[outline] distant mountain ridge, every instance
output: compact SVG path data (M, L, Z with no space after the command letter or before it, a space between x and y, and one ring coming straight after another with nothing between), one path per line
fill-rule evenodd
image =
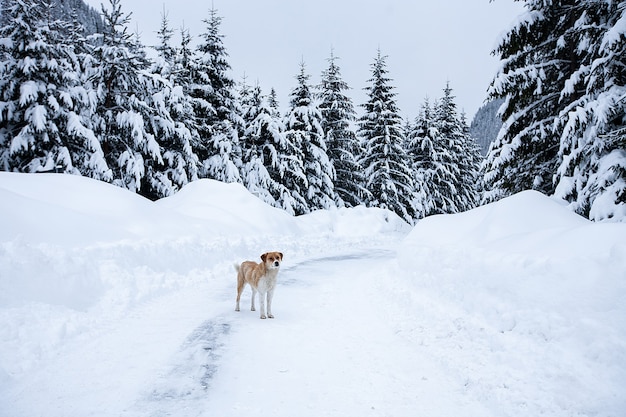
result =
M53 13L54 17L58 19L71 20L74 10L80 23L82 23L85 29L85 34L91 34L101 32L103 28L103 22L100 11L99 11L88 5L81 0L51 0L54 5Z
M78 21L84 26L86 35L103 32L102 31L104 25L100 11L99 11L88 5L81 0L51 0L53 6L53 18L58 19L62 19L68 21L72 21L72 13L75 11ZM10 7L11 1L0 1L0 22L4 24L8 23L3 19L6 19L5 8Z
M479 145L483 155L486 155L489 149L490 144L495 140L501 128L503 123L497 113L504 100L495 100L486 103L478 110L471 123L470 128L470 134L476 141Z

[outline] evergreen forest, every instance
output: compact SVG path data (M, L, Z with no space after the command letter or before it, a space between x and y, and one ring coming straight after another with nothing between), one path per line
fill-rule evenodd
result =
M367 101L354 104L349 95L350 87L342 77L338 58L332 50L317 84L312 82L305 62L301 62L285 110L281 110L275 90L262 91L260 86L234 81L220 27L222 18L214 7L205 13L204 32L193 36L181 28L179 45L172 42L174 33L166 14L156 24L159 42L151 53L128 28L129 18L118 0L101 9L99 21L77 3L60 11L61 2L49 0L1 0L0 55L0 170L29 173L54 172L86 176L122 187L154 200L172 195L190 182L203 178L240 183L265 202L297 216L319 209L364 205L389 209L411 224L428 215L462 212L530 188L563 199L575 211L592 220L626 221L626 50L626 3L601 0L557 1L525 0L526 11L499 41L493 53L501 59L501 67L488 89L489 119L471 133L465 116L457 107L451 84L444 85L437 100L424 99L414 120L402 119L386 56L379 48L370 64L370 78L364 82Z

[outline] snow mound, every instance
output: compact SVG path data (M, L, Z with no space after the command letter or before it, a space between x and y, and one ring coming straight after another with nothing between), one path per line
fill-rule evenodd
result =
M460 246L488 246L495 250L506 251L531 249L537 245L544 247L541 242L552 239L561 234L582 227L588 226L592 223L569 210L564 203L535 191L525 191L496 202L466 212L453 215L438 215L429 217L419 222L404 242L408 245L415 245L423 241L429 244Z
M531 190L461 214L429 217L419 222L403 242L398 257L399 269L408 273L408 280L397 285L397 293L411 302L407 306L406 315L423 316L426 322L436 322L442 327L425 335L408 318L402 329L422 344L435 347L465 382L468 389L486 400L499 391L510 404L516 403L518 395L536 399L548 391L551 399L532 405L547 415L566 415L567 409L588 410L589 414L610 416L622 413L625 405L622 394L626 373L625 345L626 335L626 274L626 224L596 224L574 214L558 201ZM483 372L488 365L499 370L491 374ZM528 381L542 381L539 389Z
M19 238L32 243L74 243L78 245L102 241L136 237L138 232L149 228L148 222L152 219L145 216L134 217L131 213L151 213L151 202L136 194L107 183L73 175L45 174L24 174L0 172L0 198L3 203L0 207L0 241L9 241Z
M236 183L224 183L213 180L203 179L188 184L181 190L172 196L160 200L156 202L158 206L203 222L209 225L208 230L219 234L252 234L267 233L275 235L296 232L296 227L294 218L282 210L268 205L250 193L243 185Z
M412 228L395 213L390 211L377 208L367 208L363 206L315 211L297 218L299 226L304 230L317 230L322 231L326 234L331 234L338 237L357 237L370 236L387 233L398 233L407 234Z

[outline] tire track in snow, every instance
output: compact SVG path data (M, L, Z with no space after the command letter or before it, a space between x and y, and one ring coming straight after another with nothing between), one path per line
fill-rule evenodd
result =
M217 317L206 321L192 331L172 358L168 369L155 382L150 392L134 406L130 415L167 416L188 415L184 410L189 410L189 415L193 415L192 409L201 409L201 404L207 397L207 392L211 385L212 380L218 369L218 364L228 336L231 330L231 325L226 317Z

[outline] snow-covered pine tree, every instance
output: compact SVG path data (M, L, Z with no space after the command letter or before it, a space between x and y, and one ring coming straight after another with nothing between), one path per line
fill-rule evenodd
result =
M160 146L155 138L151 120L155 115L150 87L154 79L147 74L147 62L138 44L127 31L128 16L121 11L120 0L110 0L110 11L103 6L102 11L105 22L105 30L96 43L93 52L94 59L91 78L98 98L94 129L100 140L108 166L113 170L112 183L153 198L163 194L161 187L168 187L155 170L155 176L146 176L146 167L152 167L163 164Z
M556 194L570 201L573 209L593 220L626 221L626 103L624 99L626 95L626 25L626 1L612 2L583 0L575 7L577 20L570 21L569 44L578 51L583 50L587 52L586 59L568 73L569 77L560 99L568 105L558 114L557 130L561 135L559 154L560 162L556 177L557 185Z
M180 30L180 46L175 49L173 75L175 78L175 83L182 86L185 90L185 94L189 95L192 82L192 76L191 78L193 63L193 57L194 53L190 46L192 39L188 29L183 26Z
M272 116L276 117L280 117L279 102L278 104L277 94L274 88L272 87L268 96L268 105L272 112Z
M153 47L157 53L159 59L155 62L156 68L159 68L162 75L168 77L169 73L173 69L176 55L176 49L171 44L171 40L175 31L170 26L168 15L168 13L164 5L161 17L161 24L159 30L156 32L159 43ZM168 71L168 73L163 73L164 71Z
M471 134L470 126L467 122L466 114L463 111L460 116L460 121L465 139L463 143L466 150L464 152L466 156L464 163L466 164L466 168L464 168L464 183L471 186L474 197L474 201L471 208L479 206L482 200L482 196L484 192L484 186L481 168L485 159L478 141Z
M155 109L156 113L152 118L151 123L160 146L163 158L163 164L150 167L161 184L155 182L154 186L159 190L157 197L167 196L177 191L189 182L198 179L198 158L193 151L192 143L197 140L197 131L193 123L193 111L191 103L182 86L177 84L177 74L176 51L169 43L174 31L170 29L165 10L162 16L161 26L157 34L160 43L155 48L158 54L151 68L151 88L154 92L151 97L151 102Z
M371 66L372 77L367 81L371 84L365 88L368 94L368 102L362 105L366 112L359 120L359 127L358 134L364 145L364 153L361 161L367 181L367 187L373 197L367 202L368 206L381 207L393 211L408 222L413 223L418 216L416 209L416 196L409 158L404 147L405 139L403 135L402 119L399 115L392 86L390 85L391 79L387 77L386 56L382 56L379 49L377 55Z
M26 2L22 0L12 0L10 9L2 11L9 16L7 24L0 29L0 38L4 39L0 44L0 137L0 169L25 172L56 171L78 174L92 168L105 177L108 171L97 140L90 129L85 126L84 111L90 108L89 96L81 83L82 69L80 59L70 41L79 36L72 25L58 20L52 20L51 4L50 0L37 0Z
M292 193L296 192L305 198L307 210L326 209L335 207L334 196L334 187L333 183L335 176L334 170L328 157L322 125L322 115L313 95L312 88L308 83L310 77L306 72L305 63L301 61L299 73L296 77L298 85L292 90L289 110L285 117L286 135L288 145L300 150L305 182L302 189L302 181L294 181L295 189L286 184ZM295 210L298 215L300 210ZM290 175L301 175L295 173Z
M526 189L534 189L549 195L555 192L554 178L559 162L560 134L554 129L558 122L558 115L567 108L569 103L585 95L585 88L579 88L582 74L580 70L589 64L590 49L577 42L580 18L585 18L588 4L601 1L558 1L526 0L527 11L518 20L516 24L501 40L494 53L501 57L502 65L489 90L489 99L505 98L501 113L504 123L496 141L492 143L484 166L486 191L483 201L490 202Z
M279 163L282 150L287 146L283 132L284 128L280 119L274 115L266 97L262 93L259 83L251 89L243 82L240 94L244 113L243 118L245 122L245 130L241 139L243 154L243 159L242 175L244 184L248 190L267 203L276 207L283 207L281 202L285 199L289 200L289 191L280 182L280 175L274 176L270 173L279 173Z
M621 220L626 218L626 163L624 131L624 86L625 40L624 19L625 1L611 2L595 0L548 2L536 0L526 0L527 11L501 41L496 53L500 54L504 65L490 88L490 96L506 98L504 109L505 124L487 159L485 179L490 190L485 194L487 201L527 188L536 188L547 194L555 194L570 201L576 211L595 220Z
M173 84L181 87L183 99L180 104L176 107L176 111L172 113L172 117L176 120L182 121L190 130L191 136L190 142L192 150L198 159L198 164L197 175L200 176L200 162L196 150L203 148L202 141L197 123L198 119L194 111L203 100L195 98L191 93L193 85L192 75L193 69L193 61L194 53L191 47L192 38L188 29L183 26L180 30L180 43L179 47L175 49L174 64L171 77Z
M458 114L452 91L448 83L444 89L444 93L434 110L434 124L438 137L436 141L442 145L438 161L442 169L437 174L439 185L439 191L444 199L435 203L435 210L441 213L454 213L466 211L476 207L479 201L480 182L478 181L481 158L476 144L469 134L469 129L464 117Z
M357 119L352 100L343 92L349 89L348 84L342 79L339 67L336 62L337 58L331 51L328 68L323 71L319 88L320 102L319 106L322 116L322 128L325 133L325 140L327 148L327 153L336 175L334 183L337 205L350 207L360 205L366 197L368 192L365 186L365 180L362 168L359 163L362 152L359 141L354 131L351 127L351 123Z
M286 133L286 129L281 112L275 89L272 87L267 98L269 113L272 119L272 124L277 124L271 130L280 132L281 143L275 142L274 149L266 146L264 157L265 162L271 160L271 164L266 166L271 178L273 178L279 185L281 193L277 200L278 206L291 214L296 214L297 210L303 210L302 213L309 211L308 206L302 194L295 194L292 192L293 188L288 184L299 184L299 178L305 178L302 160L302 153L301 149L295 147L293 143L289 141ZM293 177L294 171L298 174Z
M438 166L437 162L439 157L437 148L439 144L435 143L435 139L439 137L434 124L434 118L433 111L428 98L425 98L415 122L406 127L407 132L406 151L411 161L411 168L414 180L416 218L422 218L428 215L436 213L436 202L441 199L438 193L438 188L433 180L437 178L436 174Z
M202 39L196 50L192 65L190 89L190 94L193 99L195 114L195 124L199 131L201 142L195 151L199 158L202 166L200 176L211 178L225 182L241 182L240 170L241 164L241 148L238 135L243 129L243 121L241 117L241 108L235 97L235 83L229 76L230 65L227 60L227 53L222 40L223 36L220 32L221 18L218 14L216 9L212 8L208 19L203 20L207 27L205 33L201 34Z

